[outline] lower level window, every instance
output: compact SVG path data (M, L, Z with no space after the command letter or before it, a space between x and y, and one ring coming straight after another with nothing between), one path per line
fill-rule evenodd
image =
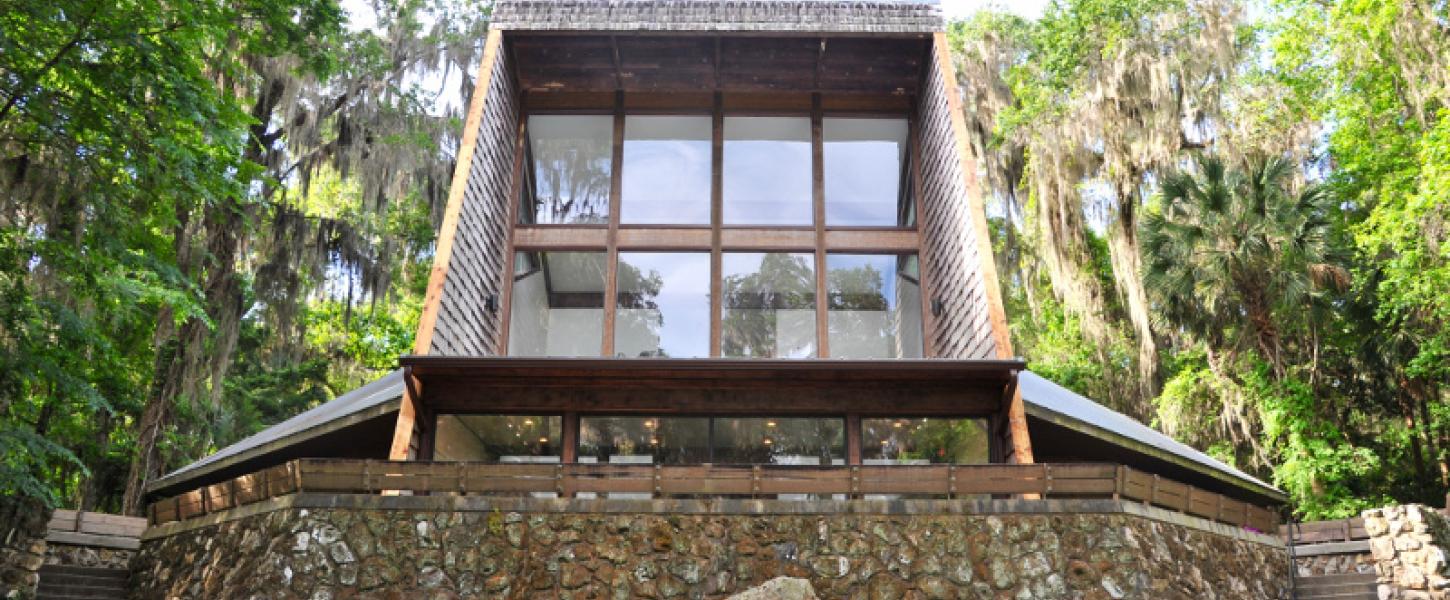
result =
M990 437L986 418L899 418L889 419L867 418L862 420L862 459L864 464L977 464L989 462Z
M433 454L435 460L476 461L499 463L560 463L562 420L559 416L472 415L440 415L437 420Z
M580 418L579 462L622 464L772 464L821 465L844 464L844 426L841 418L703 417L665 417L643 416L617 417L585 417Z

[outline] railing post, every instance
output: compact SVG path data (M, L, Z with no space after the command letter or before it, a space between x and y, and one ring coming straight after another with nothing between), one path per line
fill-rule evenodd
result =
M564 479L564 464L555 464L555 492L557 496L563 498L565 486Z
M362 473L362 490L366 493L370 494L374 491L373 486L372 473L371 471L373 462L372 459L364 459Z
M956 465L951 463L948 467L948 478L947 499L954 499L956 492L956 483L957 479L956 474Z
M751 481L752 499L760 493L762 469L760 465L753 465L751 471Z
M1125 491L1126 466L1121 465L1115 465L1114 476L1115 481L1112 496L1112 500L1120 500L1122 495Z
M849 496L852 500L860 497L860 468L857 464L850 466L850 492Z
M1153 505L1157 504L1157 496L1160 476L1155 474L1152 480L1148 502L1149 505Z
M1051 465L1048 463L1041 463L1043 470L1043 490L1042 495L1044 499L1052 492L1052 482Z
M655 464L652 474L652 489L653 487L652 497L657 498L662 495L662 488L661 484L662 468L660 464Z
M289 468L292 472L293 477L296 490L296 493L302 493L304 489L302 471L302 460L296 460L288 463Z
M458 473L457 478L458 492L460 496L466 495L466 483L467 471L465 467L466 463L459 461L456 465Z

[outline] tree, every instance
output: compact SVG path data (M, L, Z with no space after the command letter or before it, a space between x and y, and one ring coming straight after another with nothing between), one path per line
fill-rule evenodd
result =
M1331 244L1332 215L1337 208L1324 186L1310 185L1295 193L1288 185L1295 168L1281 157L1251 159L1245 171L1230 169L1221 158L1203 157L1197 161L1197 173L1180 172L1165 177L1155 207L1143 220L1143 280L1160 318L1167 327L1181 327L1216 350L1238 354L1252 343L1282 377L1286 358L1280 333L1290 314L1316 302L1315 293L1348 289L1349 275Z

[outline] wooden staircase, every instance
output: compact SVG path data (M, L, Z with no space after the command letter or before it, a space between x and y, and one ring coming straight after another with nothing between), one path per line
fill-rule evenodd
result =
M1356 574L1346 574L1303 576L1297 578L1295 600L1378 600L1376 577L1373 573L1358 573Z
M129 574L125 569L46 565L39 570L39 584L35 600L126 600L128 591Z

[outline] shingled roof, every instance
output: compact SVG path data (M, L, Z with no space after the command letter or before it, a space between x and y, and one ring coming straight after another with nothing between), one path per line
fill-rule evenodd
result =
M831 33L928 33L944 30L939 4L934 0L861 1L813 0L504 0L496 3L491 26L498 29L548 31L670 31Z

